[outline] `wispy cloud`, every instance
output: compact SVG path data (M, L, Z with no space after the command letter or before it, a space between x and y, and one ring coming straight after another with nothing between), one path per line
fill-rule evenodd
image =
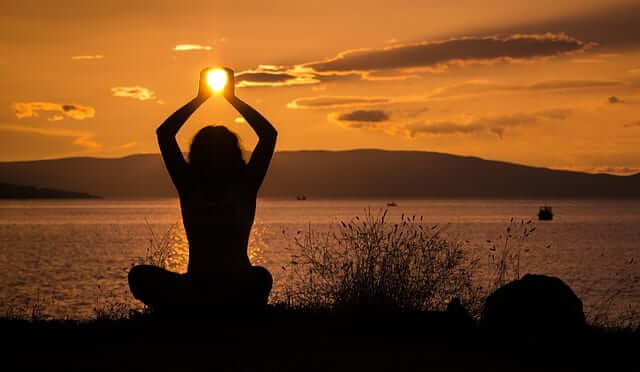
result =
M449 98L484 94L495 92L526 92L550 90L577 90L598 89L625 85L625 82L612 80L547 80L524 85L499 83L487 80L471 80L461 83L436 89L421 95L385 97L353 96L321 96L296 98L288 103L287 107L293 109L328 109L370 106L382 104L417 103L425 103Z
M128 149L136 146L137 144L137 142L135 141L131 141L133 142L130 142L123 144L119 146L121 149Z
M465 120L426 120L409 123L395 121L387 122L382 120L360 121L341 120L341 115L334 113L329 115L330 119L338 122L341 126L349 128L381 131L393 135L403 135L409 138L426 135L440 136L445 135L465 135L483 133L488 133L503 138L506 131L510 128L533 125L543 121L558 120L565 120L571 115L571 109L551 109L528 113L517 113L505 115L473 118Z
M260 65L257 69L243 71L235 75L236 86L241 87L247 87L264 86L277 87L299 85L316 84L320 82L313 73L306 71L293 68L289 69L285 67L268 65Z
M380 122L389 120L390 118L388 113L382 110L355 110L355 111L344 113L338 115L337 120L344 121L367 122Z
M155 93L149 89L144 87L138 86L120 86L111 88L113 96L120 97L131 98L143 101L156 99Z
M595 89L607 87L621 86L625 82L612 80L549 80L537 82L528 85L506 84L485 80L473 80L438 89L429 97L434 98L439 98L470 95L485 94L489 92L512 91L520 91L524 92L529 91L556 90L571 89Z
M390 97L374 97L352 96L317 96L315 97L303 97L295 99L287 104L287 108L298 109L325 109L338 108L362 106L392 102Z
M211 51L212 47L208 45L188 44L177 44L172 50L180 52L185 51Z
M99 149L103 146L96 142L93 138L94 135L91 133L79 131L56 128L42 128L25 126L10 124L0 124L0 131L5 131L21 133L36 134L45 136L64 137L69 137L73 139L71 143L85 148L88 150L95 150Z
M84 55L72 56L71 59L74 60L92 60L103 59L104 57L104 55L98 54L94 55Z
M606 62L604 61L606 60L595 58L575 58L571 60L571 62L581 64L598 64Z
M408 124L406 128L410 137L414 137L418 135L426 135L431 134L436 135L453 134L460 133L465 134L477 132L488 132L496 135L501 138L507 129L519 126L530 125L537 123L542 120L564 120L568 118L571 112L569 109L552 109L529 113L517 113L506 115L491 117L483 117L466 122L445 121L425 122Z
M611 104L623 103L625 102L616 96L611 96L609 97L608 98L608 102Z
M59 121L64 120L64 116L59 114L56 114L49 118L48 117L48 121Z
M640 127L640 121L635 121L637 122L628 123L624 125L624 128L629 128Z
M50 121L58 121L64 119L65 116L73 119L80 120L95 117L95 110L93 107L76 104L61 104L49 102L20 102L12 104L17 118L39 117L41 111L57 113L49 118Z

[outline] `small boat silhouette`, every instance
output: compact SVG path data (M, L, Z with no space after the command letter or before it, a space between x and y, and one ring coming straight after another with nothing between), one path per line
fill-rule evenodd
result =
M386 205L389 207L395 207L398 205L395 202L391 201L390 203L389 201Z
M296 200L305 200L307 199L305 195L297 195L296 198Z
M538 219L541 220L552 220L553 216L552 207L548 206L541 206L538 213Z

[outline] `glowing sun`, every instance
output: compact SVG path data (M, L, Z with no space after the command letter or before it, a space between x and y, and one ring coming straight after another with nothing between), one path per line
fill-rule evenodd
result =
M208 72L206 77L207 81L207 84L214 92L218 92L223 90L227 83L227 74L225 70L219 69L213 69Z

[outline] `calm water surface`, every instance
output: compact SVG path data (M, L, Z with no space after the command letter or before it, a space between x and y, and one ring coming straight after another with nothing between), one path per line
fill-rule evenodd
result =
M184 272L186 268L187 246L181 224L177 199L129 201L106 200L48 201L0 201L0 315L8 309L37 299L48 315L59 317L86 318L94 316L93 309L109 300L137 304L127 290L127 270L144 255L153 235L162 237L172 225L177 225L176 249L179 255L171 264L173 270ZM640 301L640 201L609 201L581 200L577 201L544 201L553 206L556 216L552 222L536 222L537 230L529 239L522 260L523 271L555 275L566 281L583 300L587 311L599 305L608 294L617 293L613 311L618 312ZM309 225L318 230L327 230L340 221L363 215L365 209L381 210L387 205L385 200L322 200L292 201L259 200L249 251L252 262L266 267L274 273L277 285L282 282L281 267L288 261L294 247L293 238L297 231L308 229ZM534 218L541 202L529 200L400 200L397 207L389 208L390 219L399 219L402 214L423 216L425 223L445 225L447 234L467 242L468 248L480 257L488 257L490 243L504 231L512 217L518 221Z

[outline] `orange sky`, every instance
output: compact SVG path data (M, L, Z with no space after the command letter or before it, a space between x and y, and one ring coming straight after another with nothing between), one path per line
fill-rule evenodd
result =
M0 161L24 160L76 156L114 157L135 153L157 152L154 129L170 114L196 94L198 71L205 66L228 66L237 70L237 94L262 112L279 130L278 150L376 148L446 152L548 167L626 174L640 171L640 5L635 1L553 1L521 2L493 0L444 2L426 1L328 1L308 3L295 1L216 2L138 1L8 1L0 3L0 153ZM214 97L191 118L178 139L186 150L191 136L204 124L225 123L240 134L247 148L255 144L255 137L221 98Z

